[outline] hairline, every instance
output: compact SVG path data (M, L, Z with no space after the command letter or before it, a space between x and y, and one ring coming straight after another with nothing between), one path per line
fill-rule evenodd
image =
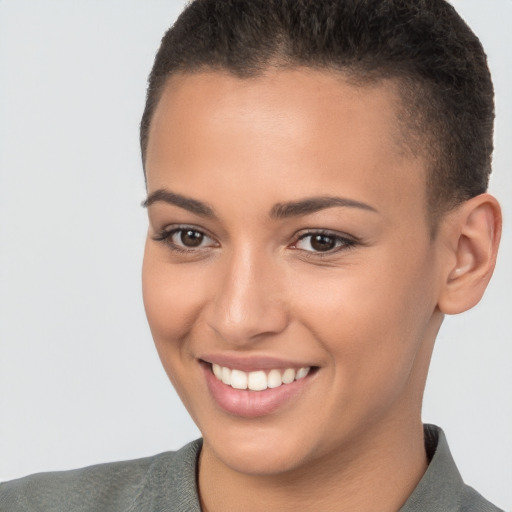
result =
M431 89L422 82L419 77L402 68L387 64L373 70L366 69L364 65L341 64L337 66L331 63L303 62L278 55L262 66L242 72L224 65L206 63L178 66L164 76L160 76L153 102L150 109L145 109L141 123L140 141L144 178L147 183L146 162L147 150L153 117L169 84L172 79L208 73L218 73L232 76L244 80L248 80L261 78L271 71L280 71L300 69L317 71L336 75L350 85L357 87L382 87L384 83L393 87L393 95L396 99L396 118L399 126L394 135L397 150L407 152L412 156L423 160L425 165L425 194L424 199L426 216L432 240L436 236L440 220L447 214L455 209L468 198L454 198L450 201L434 198L436 174L442 172L436 169L444 164L440 155L442 151L438 138L434 134L434 127L432 121L421 122L417 117L424 115L423 108L412 108L417 102L424 103L431 95ZM413 110L419 114L414 116Z

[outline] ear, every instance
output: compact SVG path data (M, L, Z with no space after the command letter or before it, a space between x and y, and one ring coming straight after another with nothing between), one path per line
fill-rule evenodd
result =
M448 214L446 228L441 236L445 236L449 253L445 269L444 278L438 304L439 309L446 314L456 314L468 310L477 304L482 297L494 270L501 233L502 222L501 209L496 199L488 194L482 194L465 202L453 212Z

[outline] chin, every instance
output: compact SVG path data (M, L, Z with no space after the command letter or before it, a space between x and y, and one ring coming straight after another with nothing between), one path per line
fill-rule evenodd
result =
M300 468L302 460L296 450L283 450L282 446L275 446L263 448L261 446L257 449L252 450L230 446L225 449L220 449L216 454L223 464L236 472L248 475L257 476L273 476L285 474Z
M230 429L228 435L221 435L217 432L210 436L205 432L204 448L208 450L224 465L236 472L249 475L274 476L291 472L297 470L308 460L314 458L313 454L318 455L318 449L301 438L282 430L265 428L254 424L251 428L241 429Z

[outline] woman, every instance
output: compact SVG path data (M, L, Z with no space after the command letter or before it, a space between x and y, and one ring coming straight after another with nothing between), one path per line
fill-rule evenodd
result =
M339 4L250 2L219 3L195 1L165 37L153 69L141 132L150 224L143 273L144 299L150 325L164 368L205 438L176 454L54 477L6 487L4 500L12 506L41 496L41 489L55 489L48 504L121 509L130 501L136 508L172 506L182 509L229 510L280 508L386 510L448 509L454 501L481 510L493 507L461 483L454 468L443 473L449 454L441 431L421 427L421 399L433 343L444 314L459 313L477 303L493 270L500 229L499 205L485 191L490 154L492 90L478 41L443 2L405 8L388 2L373 6ZM469 162L482 172L469 180L463 172ZM469 126L453 134L462 111ZM460 47L478 51L459 56ZM199 494L195 493L196 456ZM447 28L457 26L457 39ZM467 64L465 75L457 65ZM442 492L448 480L450 493Z

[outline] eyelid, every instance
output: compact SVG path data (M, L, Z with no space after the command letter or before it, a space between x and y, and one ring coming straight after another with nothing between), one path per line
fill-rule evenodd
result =
M152 237L153 240L163 243L170 249L176 252L187 253L197 253L220 245L208 231L202 228L193 225L182 224L178 225L173 225L167 226L162 229L157 231ZM175 234L187 230L195 231L202 234L206 238L210 239L213 243L206 246L190 247L183 246L172 242L172 236Z
M300 231L295 235L295 239L291 246L291 248L301 251L308 257L324 257L331 256L337 253L354 248L357 245L361 244L361 242L358 238L348 234L326 229L306 229ZM316 236L314 235L322 235L334 238L337 242L341 241L341 244L327 251L320 251L308 250L296 247L297 243L308 237Z
M294 241L288 247L302 252L305 257L318 258L331 256L337 253L351 249L362 243L358 238L348 234L327 229L310 228L301 230L294 235ZM196 253L221 246L214 236L210 234L208 230L194 225L186 224L167 225L151 236L153 240L163 243L170 249L176 252L187 253ZM337 242L341 242L339 245L326 251L319 251L303 249L295 246L302 240L317 235L323 235L334 238ZM177 244L172 241L173 235L181 231L192 230L200 233L213 242L205 246L189 247Z

